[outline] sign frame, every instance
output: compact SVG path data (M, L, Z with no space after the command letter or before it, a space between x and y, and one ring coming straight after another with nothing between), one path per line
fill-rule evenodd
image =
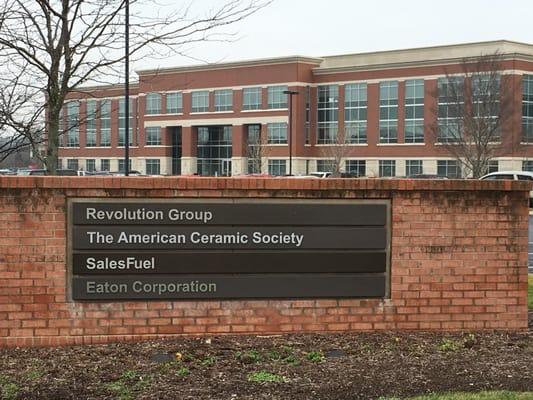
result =
M67 269L66 280L67 286L66 291L67 301L85 303L147 301L152 301L157 299L93 299L87 300L73 299L73 257L74 253L73 244L73 234L74 228L73 207L74 203L116 203L120 205L133 203L156 204L168 203L173 205L198 203L198 205L213 204L275 204L298 205L304 204L323 205L333 205L344 204L348 205L371 204L377 204L384 205L386 214L385 219L386 242L385 251L385 284L384 297L341 297L344 298L380 300L391 299L391 256L392 234L392 214L391 199L387 198L381 199L367 199L355 198L351 199L341 198L251 198L244 197L200 198L196 197L162 198L152 197L148 198L132 197L123 198L111 197L69 197L67 201L66 209L67 215L66 221L67 225L66 234L66 257ZM287 297L258 298L266 300L295 300L316 299L319 297ZM182 299L159 299L159 301L205 301L222 300L215 298ZM235 301L256 299L249 297L237 297L233 298L226 298L223 300ZM130 226L140 226L134 224ZM326 298L336 298L331 296Z

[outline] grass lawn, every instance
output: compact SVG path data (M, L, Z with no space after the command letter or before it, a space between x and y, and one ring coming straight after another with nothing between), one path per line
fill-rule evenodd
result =
M533 310L533 274L529 274L531 275L528 275L528 306L530 310Z
M533 392L521 392L523 393L516 392L498 391L496 392L463 393L438 394L428 395L417 397L412 398L409 400L529 400L533 399ZM531 284L531 277L530 282Z

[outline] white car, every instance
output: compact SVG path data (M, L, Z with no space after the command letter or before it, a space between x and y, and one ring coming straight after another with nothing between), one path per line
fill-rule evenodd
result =
M507 179L510 180L514 180L533 181L533 172L523 171L496 171L498 172L493 172L485 175L478 179L485 180L503 180ZM529 203L531 208L533 205L533 189L530 193L530 199Z

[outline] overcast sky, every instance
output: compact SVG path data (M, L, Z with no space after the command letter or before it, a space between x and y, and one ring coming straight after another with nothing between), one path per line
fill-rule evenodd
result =
M533 43L533 0L356 0L274 0L270 6L228 29L239 34L240 39L231 43L206 43L197 45L189 52L192 56L206 62L217 62L292 55L319 56L427 46L502 39ZM164 62L144 60L142 66L136 64L134 69L161 66L175 66L200 63L181 57L175 57ZM193 0L196 13L216 7L227 0ZM179 0L174 0L174 4L184 4Z

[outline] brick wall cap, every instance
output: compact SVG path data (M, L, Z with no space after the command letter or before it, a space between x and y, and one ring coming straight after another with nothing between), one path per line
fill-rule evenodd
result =
M268 190L287 189L300 191L331 190L420 191L530 191L533 187L533 183L525 181L498 180L492 181L468 179L444 179L440 180L422 179L382 179L376 178L364 179L336 178L319 179L305 178L301 179L260 177L237 177L223 178L187 176L157 177L76 177L38 176L21 177L17 176L0 176L0 189L17 188L93 189L148 189L197 189L212 190L237 189L243 190L254 189L264 189Z

